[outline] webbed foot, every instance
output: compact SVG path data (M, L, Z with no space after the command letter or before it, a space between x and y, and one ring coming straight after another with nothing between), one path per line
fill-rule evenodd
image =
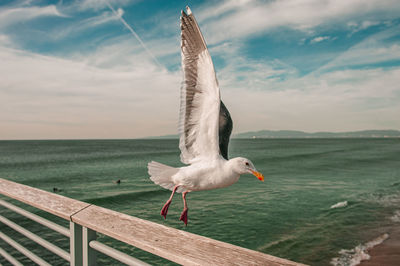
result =
M172 201L170 200L168 200L163 207L160 213L164 218L165 220L168 212L169 205L170 205Z
M187 226L188 220L188 208L185 208L182 212L180 218L180 220L184 222L185 224L185 226Z

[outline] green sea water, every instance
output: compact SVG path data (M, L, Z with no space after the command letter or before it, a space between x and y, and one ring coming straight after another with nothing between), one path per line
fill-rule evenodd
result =
M180 166L178 140L60 140L38 141L0 141L0 177L48 191L58 188L59 194L176 228L284 258L312 265L329 265L332 258L338 257L341 249L349 249L375 238L385 232L392 226L399 226L393 216L400 208L400 139L233 139L230 148L230 157L240 156L249 158L265 177L265 182L260 182L255 176L243 175L237 183L225 189L188 193L189 223L187 227L178 219L183 206L180 195L173 200L166 220L158 213L171 193L150 182L147 172L146 163L153 160L173 166ZM34 232L39 232L46 239L67 250L69 243L67 239L1 207L1 214ZM99 236L101 241L152 264L165 265L165 260L104 236ZM54 265L62 265L66 263L0 223L0 231L22 242ZM0 247L19 258L22 263L29 265L30 261L0 240ZM68 222L31 208L28 209L68 227ZM116 261L100 255L101 265L119 265ZM347 201L347 207L331 208L334 204ZM0 264L8 265L4 259L0 257ZM113 182L120 179L121 185Z

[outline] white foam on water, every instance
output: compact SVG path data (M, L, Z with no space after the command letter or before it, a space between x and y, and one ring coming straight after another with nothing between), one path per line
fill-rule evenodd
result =
M348 204L348 202L346 201L342 201L344 202L339 202L335 204L330 207L331 209L336 208L346 207Z
M400 222L400 210L397 210L393 213L395 214L391 217L389 218L394 222Z
M369 250L385 241L389 236L389 234L385 233L371 241L368 242L364 244L361 244L352 249L343 249L339 252L340 256L341 257L335 258L333 258L330 263L331 264L335 266L354 266L360 264L361 261L370 259L370 255L368 253Z
M365 199L365 201L370 202L377 203L385 207L399 206L400 202L400 193L398 193L396 194L385 195L379 194L369 195L369 197Z

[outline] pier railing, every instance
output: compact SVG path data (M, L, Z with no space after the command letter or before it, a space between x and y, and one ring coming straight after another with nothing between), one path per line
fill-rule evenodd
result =
M6 225L47 249L56 255L67 261L72 265L96 265L96 257L97 251L128 265L150 265L97 241L96 236L98 232L171 261L184 265L303 265L291 261L208 238L141 219L94 205L3 179L0 179L0 193L6 196L47 212L69 221L70 227L66 228L16 206L4 200L0 200L0 205L43 225L69 238L70 242L68 252L55 245L8 219L0 214L0 222ZM41 257L33 253L4 232L0 232L0 238L34 262L40 265L51 265ZM19 261L4 250L0 248L0 255L14 265L22 265Z

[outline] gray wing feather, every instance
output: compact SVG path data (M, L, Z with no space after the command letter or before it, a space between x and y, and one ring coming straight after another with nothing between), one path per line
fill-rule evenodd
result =
M220 105L219 124L219 147L221 155L227 160L228 160L228 148L231 132L232 132L233 124L230 114L228 110L222 101L221 101Z

